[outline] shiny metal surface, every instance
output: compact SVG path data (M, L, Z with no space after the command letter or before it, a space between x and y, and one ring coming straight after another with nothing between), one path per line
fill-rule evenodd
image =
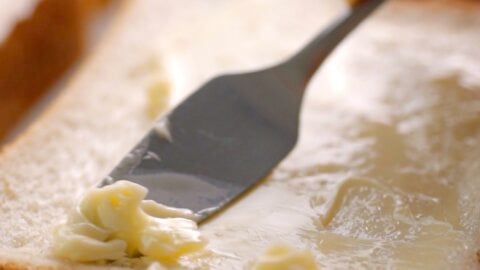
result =
M276 66L256 72L221 76L209 81L161 120L155 126L144 138L120 163L100 185L104 185L123 179L138 183L150 189L148 198L170 206L190 209L204 218L228 203L264 177L291 151L297 140L299 115L304 89L317 68L343 38L385 0L369 0L357 5L315 38L302 50L290 59Z

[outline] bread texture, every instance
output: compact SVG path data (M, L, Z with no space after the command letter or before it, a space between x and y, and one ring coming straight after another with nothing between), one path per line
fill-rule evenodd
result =
M245 269L258 254L272 243L282 242L313 251L320 267L374 268L378 267L432 269L444 268L474 269L478 266L475 253L480 246L480 197L479 168L475 160L480 160L480 80L479 63L480 3L476 1L389 1L389 2L342 44L322 68L309 87L302 115L301 137L296 149L273 173L268 181L215 219L201 226L213 252L211 257L181 264L184 268ZM152 119L145 113L149 86L167 74L172 82L172 106L207 79L220 73L255 69L275 63L290 55L347 6L341 1L294 0L204 1L174 1L141 0L125 2L105 40L83 65L48 110L16 140L5 147L0 154L0 269L9 269L114 268L119 266L82 264L59 260L51 255L52 228L64 220L80 195L103 178L152 125ZM374 237L367 231L356 231L355 223L350 227L342 227L334 221L350 214L339 210L326 226L317 225L340 183L365 177L388 190L387 198L413 198L405 201L412 213L428 215L438 226L424 228L445 232L419 243L396 239L381 233ZM345 246L324 247L332 239ZM365 248L357 252L344 248L349 246ZM427 252L431 259L422 261L421 256Z

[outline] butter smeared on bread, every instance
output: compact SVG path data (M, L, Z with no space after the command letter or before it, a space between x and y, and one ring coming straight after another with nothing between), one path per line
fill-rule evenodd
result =
M8 1L2 0L0 4L2 8L0 15L0 133L0 142L27 113L31 108L47 91L80 57L84 47L86 31L89 23L94 17L95 11L103 7L105 0L36 0Z
M195 222L195 216L190 210L170 208L151 201L144 201L148 189L128 181L118 181L110 185L100 188L95 188L86 193L71 215L67 223L61 225L54 230L54 252L57 256L77 262L96 262L120 260L125 257L132 257L145 256L162 264L175 265L180 257L186 254L200 251L205 245L205 241L201 238Z

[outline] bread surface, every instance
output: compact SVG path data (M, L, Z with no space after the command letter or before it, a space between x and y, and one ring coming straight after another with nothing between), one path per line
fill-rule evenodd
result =
M479 144L466 147L461 142L478 139L480 122L474 102L480 98L479 50L480 4L476 1L431 1L391 1L347 40L323 67L309 88L304 107L300 142L292 155L274 172L271 180L219 217L201 228L214 249L230 252L237 246L239 258L218 254L212 260L218 269L242 269L266 246L277 239L303 247L306 240L291 232L300 228L312 229L310 214L317 214L318 209L310 207L315 201L321 206L339 180L334 177L336 170L382 179L394 178L395 163L404 162L387 150L369 146L381 167L365 173L350 161L341 161L342 151L368 140L396 140L395 136L418 142L413 148L425 145L425 151L434 162L442 162L442 156L449 155L445 160L456 166L443 175L455 174L459 176L458 192L469 199L449 202L455 207L466 207L465 218L445 217L446 222L465 235L467 251L453 255L458 268L475 268L474 248L480 245L478 230L480 217L474 205L480 205L479 185L472 180L480 169L471 161L480 156ZM173 82L173 105L208 78L222 72L254 69L277 62L291 54L344 7L342 3L311 1L242 1L223 3L214 0L208 2L141 0L125 3L105 41L80 69L55 102L40 119L15 141L5 147L0 157L0 269L109 268L105 266L86 265L64 262L50 255L51 229L63 220L83 192L103 178L150 126L152 120L145 114L146 90L157 74L156 66L164 67ZM407 104L432 116L438 124L397 136L396 129L404 128L397 118L414 121L400 104ZM268 214L273 209L282 218L293 220L277 230L271 229ZM443 106L459 116L459 120L442 121L441 113L431 110L431 106ZM317 259L323 267L333 263L337 260L349 260L345 254L339 253L338 257L318 255ZM286 188L296 191L278 199L265 196L269 191ZM264 207L264 218L248 215L255 203ZM386 261L370 261L365 256L365 263L373 267L390 263ZM274 208L286 199L292 199L291 208ZM341 138L337 153L329 146L336 138ZM339 163L332 163L319 153L327 153ZM208 260L189 267L207 267ZM314 187L319 190L316 194L307 193ZM244 19L235 18L239 14L245 14Z

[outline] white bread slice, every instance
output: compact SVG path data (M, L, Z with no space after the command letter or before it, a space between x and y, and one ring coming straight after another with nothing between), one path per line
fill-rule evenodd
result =
M278 241L313 250L320 266L369 268L382 267L432 269L457 267L461 269L475 267L475 250L480 246L479 181L480 169L474 160L480 160L478 100L480 81L476 64L480 62L480 53L477 48L480 19L478 1L432 1L394 1L389 3L346 42L326 64L309 89L302 120L302 136L295 151L273 174L271 179L221 215L201 227L214 251L213 257L190 263L191 268L211 266L215 269L244 269L266 247ZM175 102L201 82L216 73L227 70L249 69L275 62L290 54L318 30L342 5L330 2L329 11L318 1L214 1L167 1L145 0L127 3L105 43L88 61L45 115L16 141L4 149L0 157L0 269L96 267L66 262L50 257L51 229L65 218L78 196L102 178L151 125L145 113L145 93L158 71L149 67L163 64L173 75ZM402 246L388 235L379 233L377 240L365 232L331 223L326 226L318 225L324 209L340 183L357 177L366 177L382 186L395 186L387 195L412 194L406 204L419 213L431 215L438 222L441 234L422 242L407 242ZM335 216L359 217L354 207L352 213L335 211ZM323 244L336 242L343 244L333 249ZM397 164L411 170L409 174L397 169ZM375 248L371 246L372 241L383 244Z

